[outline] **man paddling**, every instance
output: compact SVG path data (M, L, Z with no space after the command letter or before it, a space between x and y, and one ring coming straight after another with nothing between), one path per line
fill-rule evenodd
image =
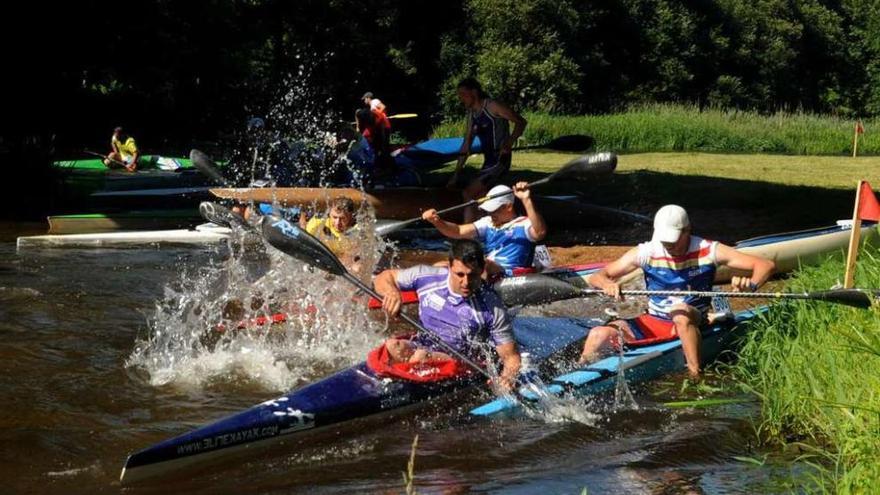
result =
M731 282L734 291L746 290L754 291L768 280L775 268L773 261L742 253L721 243L700 238L691 234L691 226L686 211L678 205L666 205L656 212L652 239L632 249L588 278L590 284L618 300L622 300L618 279L640 268L644 271L647 290L684 290L711 291L717 266L724 266L751 273L750 277L733 276ZM696 378L700 372L700 325L704 324L712 301L706 297L650 296L647 313L631 320L615 320L604 326L593 328L588 335L579 363L591 363L618 344L618 328L623 334L625 343L645 339L646 334L676 336L680 338L689 373Z
M531 267L535 250L535 245L545 237L547 232L546 224L542 216L537 210L531 198L527 182L518 182L513 189L504 185L495 186L489 191L489 195L506 194L486 201L478 207L488 215L472 223L458 224L441 219L434 208L423 212L422 218L436 227L444 236L455 239L479 239L483 244L487 252L487 275L492 276L501 275L510 276L516 268ZM527 216L517 216L514 206L514 196L522 202Z
M458 184L461 172L469 156L473 138L479 137L484 160L478 176L467 184L463 192L464 199L468 201L483 196L489 188L495 185L510 168L512 146L525 130L527 122L522 116L504 104L490 97L484 92L480 83L475 78L465 78L457 85L457 94L467 113L467 127L455 171L448 184L451 187ZM478 213L472 208L468 208L464 214L466 223L473 221ZM512 121L514 128L511 133L509 125Z
M125 168L130 172L136 171L139 152L134 138L128 135L122 127L116 127L113 132L111 139L111 151L102 162L108 167L112 167L115 164L122 163Z
M455 240L449 251L449 267L416 266L408 269L383 271L374 280L375 291L383 297L383 308L390 316L399 314L401 307L401 290L416 290L419 298L419 314L422 324L463 355L470 357L479 357L479 343L491 340L502 362L502 371L498 384L507 391L513 387L520 365L520 356L514 341L510 317L497 294L480 278L486 263L482 247L473 240ZM424 335L417 335L413 338L388 338L384 344L392 364L453 359L440 346Z

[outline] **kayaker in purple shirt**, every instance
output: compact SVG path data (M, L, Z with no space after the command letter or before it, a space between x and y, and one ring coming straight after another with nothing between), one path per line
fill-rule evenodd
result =
M501 387L509 390L514 384L520 365L520 356L514 340L510 318L498 295L488 285L484 285L481 275L485 267L485 257L480 243L470 240L455 240L449 251L449 267L416 266L408 269L384 271L374 279L374 288L383 298L383 308L390 316L399 314L401 307L400 290L415 290L419 298L419 314L422 324L458 351L470 357L479 357L480 344L492 341L504 367L498 381ZM412 338L388 338L385 343L393 362L414 362L436 359L453 359L426 335L417 335Z

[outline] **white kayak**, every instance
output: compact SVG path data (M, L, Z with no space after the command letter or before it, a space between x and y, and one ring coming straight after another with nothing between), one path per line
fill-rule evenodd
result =
M25 236L17 238L17 249L44 248L48 247L93 248L121 248L140 247L152 245L216 244L224 241L230 237L231 229L208 223L197 226L193 229L185 229L150 231L131 231L82 234Z

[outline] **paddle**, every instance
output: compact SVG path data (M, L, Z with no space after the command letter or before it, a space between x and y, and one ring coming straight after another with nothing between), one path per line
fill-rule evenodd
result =
M557 171L542 179L529 183L527 187L531 188L551 181L563 179L578 180L588 177L612 172L616 168L617 160L617 155L609 152L604 152L581 156L570 161ZM438 211L436 214L440 215L483 203L491 199L513 193L509 192L494 194L473 200ZM411 219L385 225L376 229L377 235L385 235L397 231L422 220L421 216Z
M389 119L400 119L417 118L419 114L413 113L406 113L402 114L397 114L386 117Z
M272 215L263 217L261 224L263 236L269 244L290 256L310 265L337 276L341 276L367 294L382 301L382 297L371 288L353 275L345 268L335 254L317 239L296 225ZM439 336L405 314L401 312L400 317L409 324L427 336L445 350L470 367L490 380L494 379L488 372L445 342Z
M120 161L113 159L109 158L109 156L96 152L88 150L84 150L85 153L88 154L95 156L100 157L118 165L125 167L127 167L128 166L124 163Z
M541 144L513 147L512 151L543 149L564 152L582 152L591 148L594 144L594 140L591 136L583 135L565 135L554 139L546 143ZM468 156L468 153L443 153L431 150L414 148L415 149L405 149L401 152L408 156L414 157L423 156L432 157L438 155Z
M590 136L584 135L565 135L554 139L546 143L542 144L514 147L511 151L539 149L543 149L566 152L582 152L592 147L594 143L594 139Z
M880 294L879 290L859 289L834 289L830 290L799 293L764 292L705 291L651 290L621 290L621 295L640 295L681 296L751 298L812 300L845 305L865 309L870 307L874 301ZM506 305L532 305L605 293L600 289L582 289L555 278L539 274L534 274L527 277L542 277L540 281L541 290L537 291L534 284L512 284L504 285L503 281L496 285L496 290Z
M216 203L206 201L199 204L199 211L202 217L211 222L220 226L231 228L238 227L248 231L256 231L255 227L248 223L244 218L225 207Z
M234 185L221 174L218 170L217 164L210 159L206 154L198 150L193 149L190 154L190 158L195 168L215 182L220 184L225 187L234 187Z

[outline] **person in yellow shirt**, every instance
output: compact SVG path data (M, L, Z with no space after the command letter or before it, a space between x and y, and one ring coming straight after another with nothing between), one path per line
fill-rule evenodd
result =
M299 226L318 239L340 257L344 264L351 269L357 267L359 259L354 253L357 241L352 234L356 225L356 205L351 199L344 197L338 197L330 202L328 216L324 217L314 216L309 219L304 213L299 216Z
M139 157L139 152L134 138L128 135L122 127L116 127L111 138L111 151L103 161L106 166L112 168L113 165L121 163L129 172L134 172L137 168L137 161Z

